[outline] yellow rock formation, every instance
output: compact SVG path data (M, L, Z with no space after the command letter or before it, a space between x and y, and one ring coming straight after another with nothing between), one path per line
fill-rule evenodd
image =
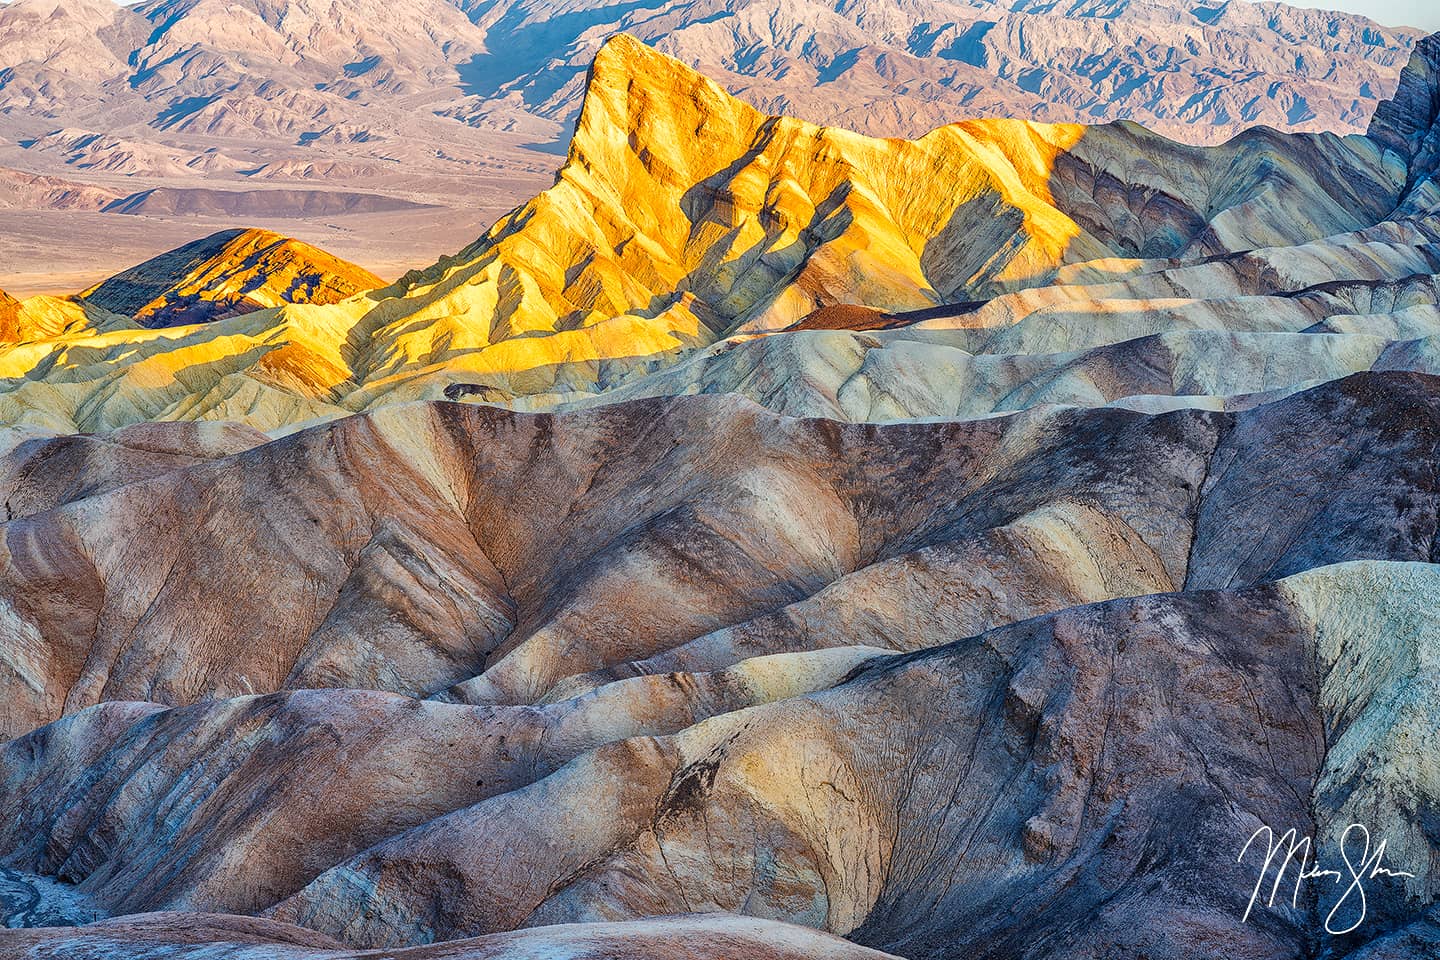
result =
M167 326L211 320L291 303L334 303L366 290L384 286L384 281L364 269L300 241L265 230L227 230L167 252L105 281L80 294L83 300L132 317L145 326Z
M1291 136L1256 130L1212 151L1173 143L1130 123L1088 128L996 119L952 124L914 141L877 139L758 112L690 69L621 34L606 43L596 57L571 151L553 187L505 217L471 246L391 285L327 305L293 302L157 332L56 324L35 342L0 349L0 420L93 431L147 419L236 418L268 431L398 401L441 397L452 384L471 384L485 396L543 405L593 395L723 339L786 329L822 306L850 303L892 312L989 297L1050 283L1061 266L1117 256L1194 256L1307 240L1369 225L1393 208L1405 179L1404 165L1363 137ZM88 300L136 316L147 326L180 322L214 301L226 312L313 297L275 296L292 285L291 257L256 257L265 242L252 231L166 284L153 281L153 260L117 286L88 291ZM183 249L168 256L164 276L174 276Z
M48 296L37 296L17 301L0 290L0 349L14 354L19 344L19 353L23 354L26 342L63 339L68 335L82 335L118 324L125 325L125 319L95 306L82 304L73 299ZM7 358L15 370L28 370L32 368L30 363L16 356ZM52 347L43 347L33 353L47 355L53 353Z

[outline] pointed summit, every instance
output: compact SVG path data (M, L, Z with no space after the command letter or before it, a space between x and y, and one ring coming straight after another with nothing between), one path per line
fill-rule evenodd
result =
M384 281L362 268L305 243L263 229L225 230L150 259L101 283L82 294L83 300L115 313L131 316L146 326L159 327L209 321L288 303L335 303L364 290L383 286Z
M647 160L666 165L684 180L694 158L714 144L727 146L749 140L767 117L726 92L720 85L685 64L662 53L625 33L610 36L598 50L589 72L574 141L591 157L613 159L615 149L627 150L632 142L644 145Z

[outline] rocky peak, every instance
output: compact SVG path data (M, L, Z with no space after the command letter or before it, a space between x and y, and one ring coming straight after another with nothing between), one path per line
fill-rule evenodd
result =
M748 142L766 118L760 112L732 96L711 79L622 32L609 38L599 49L590 68L576 131L571 147L571 159L590 165L609 160L608 169L620 169L615 152L636 151L652 175L666 169L691 183L695 182L684 174L696 159L706 160L717 155L707 144L717 140L729 145Z
M1422 39L1416 45L1407 66L1403 69L1394 97L1379 104L1367 132L1369 137L1403 157L1410 169L1409 183L1412 188L1435 174L1440 154L1440 32Z

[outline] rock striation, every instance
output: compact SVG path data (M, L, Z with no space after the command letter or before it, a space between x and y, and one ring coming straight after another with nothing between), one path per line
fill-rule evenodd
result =
M1065 955L1084 944L1177 957L1218 942L1229 956L1274 956L1303 948L1323 903L1253 926L1240 922L1251 863L1235 863L1202 890L1179 881L1216 849L1230 850L1260 824L1296 825L1333 850L1345 823L1403 794L1385 818L1394 853L1417 877L1371 893L1388 925L1420 924L1433 894L1427 821L1440 783L1412 761L1414 737L1433 729L1434 547L1435 379L1366 373L1237 415L1186 411L1151 416L1114 411L867 429L780 418L726 400L681 400L550 418L451 405L407 408L319 427L223 460L184 466L6 524L11 570L47 571L50 593L4 585L14 611L67 610L69 618L24 628L58 648L61 628L85 617L68 583L102 591L102 624L139 608L64 557L116 517L147 516L147 552L123 557L137 591L151 593L149 568L192 571L160 588L124 647L80 658L115 663L99 705L74 697L63 720L13 740L0 754L9 867L69 883L97 913L179 910L263 913L357 946L399 947L561 923L601 923L673 913L739 912L813 926L901 956ZM483 673L426 701L374 690L375 679L286 680L278 693L222 699L237 681L266 690L259 664L280 655L280 616L305 613L277 584L329 596L317 573L330 555L358 558L296 665L410 664L425 647L388 627L401 609L422 629L421 599L457 595L455 573L416 567L443 555L418 538L340 551L298 531L361 527L343 510L277 527L306 494L294 464L329 485L356 472L295 449L318 441L389 476L398 468L376 458L379 439L410 444L402 459L456 482L457 521L474 539L446 550L452 564L492 568L499 641ZM160 539L171 522L116 503L117 496L176 505L175 481L212 507L178 555ZM222 514L267 517L274 533L205 568L211 536L237 543ZM265 607L199 606L185 585L214 597L266 589ZM553 531L486 504L512 502L529 491L527 517L564 517ZM1321 424L1345 424L1342 448L1309 442ZM695 434L709 436L709 462L681 463ZM291 466L284 490L263 483L275 456ZM275 622L219 624L215 614L237 608ZM144 927L29 937L147 936ZM399 480L413 500L441 503L415 476ZM644 595L609 584L647 582ZM547 509L538 490L570 506ZM430 669L431 688L454 674Z
M201 323L289 303L334 303L385 284L382 280L364 269L334 257L307 244L264 230L228 230L202 239L116 275L79 295L81 300L115 313L130 316L146 327L162 327Z
M613 38L596 57L572 149L555 184L463 251L385 288L152 327L143 309L202 309L204 295L296 289L320 255L263 244L207 260L178 254L76 300L5 302L0 417L0 953L22 957L709 957L1024 960L1428 956L1437 942L1440 697L1440 370L1436 369L1440 204L1433 177L1437 37L1423 40L1366 137L1253 131L1212 149L1180 144L1128 122L1089 128L1018 120L957 123L914 141L883 140L763 114L634 39ZM1359 902L1312 874L1297 895L1250 903L1270 868L1248 837L1294 830L1321 867L1352 859L1354 823L1386 851Z
M1345 596L1428 597L1439 504L1431 487L1440 381L1408 374L1361 374L1241 413L1081 411L874 428L778 417L738 401L701 398L623 404L557 418L454 404L392 407L213 460L254 440L198 436L180 423L117 439L108 457L50 457L76 479L3 527L10 635L36 638L11 652L12 735L65 713L66 720L14 740L2 757L11 866L76 884L101 912L269 910L354 944L396 946L548 923L715 909L758 913L848 934L878 920L893 837L868 862L814 861L816 839L782 841L800 860L775 874L777 886L707 886L718 876L769 877L770 847L738 866L700 848L675 856L698 887L669 890L661 859L591 866L560 893L553 884L615 845L651 857L666 831L646 818L711 789L705 758L748 729L761 756L796 758L797 771L747 774L756 789L799 791L754 802L716 797L721 809L784 809L810 795L808 751L846 749L840 792L906 780L900 771L867 770L860 757L914 757L912 749L825 732L808 710L896 735L899 709L934 697L902 690L884 710L865 691L895 664L957 694L990 673L977 664L930 676L962 648L985 661L1004 637L1107 637L1139 618L1157 625L1131 648L1164 658L1179 616L1210 632L1182 643L1189 665L1135 667L1138 684L1191 673L1213 656L1243 676L1171 693L1200 717L1250 682L1271 684L1286 712L1272 732L1298 767L1291 786L1250 784L1254 795L1303 796L1320 775L1322 709L1350 710L1353 700L1303 673L1303 665L1352 647L1322 624L1365 607ZM1048 690L1079 665L1109 662L1091 651L1032 666L1034 710L1069 701ZM1057 807L1030 826L1014 856L1039 857L1077 813ZM914 714L915 736L973 720L994 694L981 687L947 719ZM900 826L861 820L832 853L857 857ZM1415 614L1381 606L1370 643L1401 643ZM542 871L517 852L559 850L548 824L568 838L594 837ZM1265 721L1243 694L1214 727ZM891 889L908 924L953 909L908 910L920 888ZM1221 639L1274 651L1258 662L1210 649ZM662 871L622 897L602 877ZM480 853L470 823L482 823L510 869ZM919 953L910 935L861 940L907 956ZM1122 742L1154 731L1138 702ZM1398 692L1414 671L1392 645L1393 680ZM1314 445L1316 430L1344 423L1343 444ZM1298 492L1320 488L1328 497L1297 510ZM1070 724L1101 722L1082 699ZM1074 773L1054 770L1055 789L1076 790ZM130 517L145 517L142 535L115 532ZM459 850L475 874L454 887ZM616 785L612 806L596 805L601 783ZM222 600L264 594L264 606ZM1138 926L1117 916L1115 936ZM685 438L706 436L704 457Z

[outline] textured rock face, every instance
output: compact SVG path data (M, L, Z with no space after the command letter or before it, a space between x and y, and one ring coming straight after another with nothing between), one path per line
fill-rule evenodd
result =
M109 441L114 452L64 457L53 440L12 468L23 479L40 459L54 476L43 489L15 485L3 588L12 634L34 638L7 683L11 735L105 699L175 702L300 686L368 687L482 703L530 703L569 676L664 654L688 669L726 667L732 653L791 651L819 620L843 623L861 643L907 649L942 630L965 635L1011 620L1110 596L1253 582L1352 557L1426 558L1436 510L1423 478L1435 444L1428 379L1365 375L1233 417L1194 411L1151 417L1116 411L866 430L778 418L738 402L651 402L557 420L454 405L404 406L303 433L225 460L203 459L248 437L157 436L147 447L198 462L160 474L128 430ZM1306 431L1334 416L1355 421L1348 443L1300 458ZM904 639L863 621L867 604L910 610L919 618ZM1281 511L1286 490L1321 486L1333 492L1322 512ZM963 575L970 586L923 611L926 593ZM273 601L265 610L205 599L264 595ZM683 437L710 436L711 452L693 461ZM1251 528L1244 518L1272 498L1278 514ZM116 458L142 482L113 486ZM1379 489L1394 491L1395 505L1370 504ZM533 504L533 521L516 515L518 500ZM1381 433L1378 425L1403 417L1405 429ZM121 533L136 516L146 516L143 532ZM847 451L847 465L830 462L836 443ZM621 587L633 581L649 585L635 597ZM97 494L58 504L66 492ZM820 591L843 577L847 590ZM1209 472L1225 478L1201 490Z
M148 327L174 326L207 321L290 303L332 304L364 291L384 286L384 282L369 272L301 242L261 230L234 230L216 234L144 263L107 280L81 295L81 300L133 318Z
M1162 894L1195 865L1181 850L1225 848L1248 821L1306 823L1303 796L1322 741L1300 672L1281 666L1295 651L1285 610L1263 594L1113 604L1069 612L912 657L893 658L833 691L714 720L652 745L632 741L568 766L540 785L455 813L373 849L315 880L276 914L372 943L419 936L644 911L751 909L894 946L903 955L1024 956L1027 944L1046 943L1044 955L1062 955L1096 940L1111 952L1165 951L1154 931L1189 916L1209 918L1234 955L1274 956L1300 933L1220 924L1240 886L1241 868L1222 866L1214 901L1196 889L1172 898ZM547 835L574 837L572 861L549 866L499 845L483 824L526 823L523 849L545 849ZM1288 748L1277 769L1250 771L1237 735L1241 742L1267 738ZM596 780L616 784L618 823L604 801L583 807L559 799ZM1266 685L1229 702L1220 693L1243 685L1227 665L1242 657ZM1154 686L1156 676L1187 678L1172 698ZM432 876L449 875L447 887L413 882L419 864ZM1209 782L1189 736L1205 743ZM375 892L352 899L340 891L370 886ZM1084 933L1065 935L1079 917L1089 918ZM1130 877L1151 896L1128 895ZM1191 955L1188 943L1169 954Z
M1395 97L1379 105L1367 131L1368 136L1407 159L1416 175L1412 182L1422 175L1433 175L1440 155L1440 92L1440 40L1434 34L1416 44L1414 53L1402 74L1402 79Z
M5 524L7 629L36 640L10 650L13 735L64 711L66 719L13 740L0 755L7 864L72 884L102 914L172 909L272 914L356 945L400 946L542 925L718 910L804 923L904 956L1065 956L1084 945L1178 957L1215 942L1230 956L1271 956L1300 948L1316 919L1303 909L1258 926L1240 924L1252 863L1220 864L1214 885L1183 880L1264 823L1303 828L1332 850L1343 824L1391 796L1414 797L1384 815L1396 858L1424 865L1433 849L1424 828L1437 780L1409 746L1435 723L1428 690L1435 545L1436 380L1412 375L1366 373L1239 413L1060 411L999 420L865 427L781 418L733 401L704 399L628 404L554 418L459 405L407 406L319 427L212 462L247 438L183 436L179 423L116 438L109 458L54 458L55 470L99 486L129 461L136 480ZM1422 871L1412 885L1374 892L1376 909L1401 924L1434 896ZM132 453L142 447L194 457L167 470ZM215 600L264 594L265 606ZM1342 443L1313 441L1343 423ZM259 516L268 535L244 535Z
M223 422L200 422L179 424L138 424L107 436L79 435L56 436L40 430L10 429L0 435L0 491L6 505L6 520L27 516L173 470L237 454L266 442L268 437L243 425Z
M1440 457L1436 198L1427 165L1432 45L1426 41L1368 138L1251 133L1213 150L1180 145L1128 124L1089 128L979 121L892 143L759 114L678 63L622 38L598 57L571 155L558 183L464 252L386 289L156 330L89 298L8 304L0 446L0 911L0 953L24 957L902 957L946 959L1425 957L1438 940ZM1365 913L1319 875L1281 877L1246 840L1265 828L1313 838L1311 866L1342 868L1357 822L1384 843L1384 868L1365 878ZM129 280L136 304L291 277L292 260L263 253L251 273L158 264Z

